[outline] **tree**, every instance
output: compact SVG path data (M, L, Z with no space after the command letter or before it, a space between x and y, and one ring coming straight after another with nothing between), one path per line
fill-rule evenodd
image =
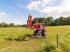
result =
M64 25L64 17L62 16L59 18L57 18L58 25Z
M0 27L2 27L2 24L0 22Z
M9 25L7 23L3 22L2 23L2 27L8 27Z
M68 17L67 18L67 24L70 25L70 16Z
M34 18L32 22L32 24L37 23L39 22L39 18Z
M49 24L50 26L53 21L53 17L49 16L46 20L45 24L46 22L46 26L47 24L49 27Z
M37 18L39 19L39 23L44 23L45 22L45 18Z
M9 26L10 27L14 27L15 26L14 23L10 23Z

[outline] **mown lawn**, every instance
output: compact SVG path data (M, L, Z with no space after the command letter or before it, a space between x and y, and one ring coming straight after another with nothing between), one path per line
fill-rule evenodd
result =
M46 48L48 44L48 46L53 45L55 47L57 47L57 42L56 44L57 41L56 36L58 33L59 37L59 43L58 48L57 48L53 51L51 52L70 52L70 26L47 26L46 29L47 30L46 35L46 39L40 38L34 38L28 37L24 38L27 40L25 41L26 40L21 41L17 41L13 39L16 38L20 36L23 37L26 35L32 35L33 31L33 29L30 29L30 30L23 27L12 27L4 28L0 28L0 52L45 52L43 51L45 46Z

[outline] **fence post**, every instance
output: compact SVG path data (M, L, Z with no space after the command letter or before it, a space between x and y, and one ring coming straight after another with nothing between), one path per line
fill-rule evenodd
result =
M59 42L58 37L59 37L57 33L57 49L58 47Z

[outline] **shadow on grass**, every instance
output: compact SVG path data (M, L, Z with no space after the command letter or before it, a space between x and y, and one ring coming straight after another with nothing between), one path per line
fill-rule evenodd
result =
M30 40L26 38L31 38L33 36L30 34L24 34L26 35L15 37L17 38L7 37L9 38L4 38L4 40L13 41L13 40L18 41L26 41Z
M13 41L13 38L9 37L8 38L4 38L4 40Z

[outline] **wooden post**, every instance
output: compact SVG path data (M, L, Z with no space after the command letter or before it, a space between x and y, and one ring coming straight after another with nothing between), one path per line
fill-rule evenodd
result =
M58 47L59 42L58 37L59 37L57 33L57 49Z

